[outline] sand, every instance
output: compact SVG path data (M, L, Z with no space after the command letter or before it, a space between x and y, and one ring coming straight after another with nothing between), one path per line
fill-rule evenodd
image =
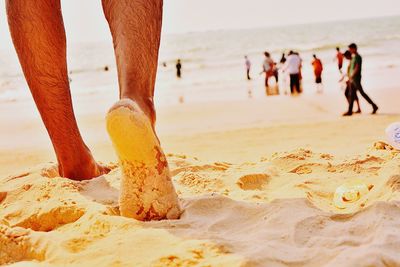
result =
M0 125L6 125L0 134L0 263L16 266L193 266L400 266L400 152L385 143L384 129L392 122L400 121L393 88L382 89L382 94L373 95L382 103L381 115L375 116L364 115L348 118L339 117L344 108L344 99L338 94L313 95L291 98L286 96L221 103L184 104L158 108L158 129L184 213L179 220L144 222L119 216L118 197L120 188L121 174L111 143L106 134L104 115L110 100L103 96L75 99L79 123L84 136L97 158L114 169L108 174L89 181L80 182L59 178L50 144L32 103L26 102L5 103L0 106ZM338 205L336 192L343 184L354 184L368 189L348 195ZM365 113L369 112L369 106L363 106ZM97 105L86 105L91 100Z

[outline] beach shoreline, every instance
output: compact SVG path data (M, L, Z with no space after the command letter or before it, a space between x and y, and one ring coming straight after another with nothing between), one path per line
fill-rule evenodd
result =
M121 174L111 142L107 134L105 117L108 110L118 99L117 76L111 42L72 46L69 51L71 91L77 121L83 138L97 161L109 167L111 172L88 181L74 181L60 177L52 145L17 63L15 55L7 52L3 58L11 63L0 66L0 75L4 76L0 86L0 265L29 266L253 266L397 266L400 262L400 233L400 152L386 143L385 128L392 123L400 121L398 74L399 69L397 25L400 17L375 20L373 26L388 29L371 38L369 28L356 26L370 21L356 21L344 35L341 22L326 38L326 27L332 23L310 26L310 36L301 36L297 47L303 59L303 95L288 95L288 77L280 76L280 96L266 95L263 76L256 76L265 46L270 47L274 59L290 46L298 27L198 33L165 37L161 50L155 97L157 116L156 128L170 167L172 178L183 208L181 220L142 222L120 216L119 201ZM360 97L362 113L347 117L341 117L348 106L339 82L340 75L333 59L336 43L347 44L354 31L359 33L362 54L365 60L363 71L363 88L379 106L378 114L371 116L372 108ZM324 92L317 94L309 60L315 49L324 62ZM247 81L243 64L243 52L253 59L252 80ZM182 58L182 79L174 79L176 58ZM248 43L258 44L249 48Z

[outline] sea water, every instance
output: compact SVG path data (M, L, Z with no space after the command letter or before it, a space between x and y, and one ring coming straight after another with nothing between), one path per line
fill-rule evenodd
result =
M345 49L349 43L356 42L364 61L363 70L363 83L368 91L397 86L396 79L381 79L382 75L399 73L400 65L400 16L395 17L379 18L267 28L235 30L226 30L168 35L162 36L155 99L158 105L212 101L239 100L249 98L265 97L264 78L260 75L264 51L269 51L275 61L279 62L282 53L291 50L299 52L303 60L303 86L305 94L315 94L315 88L311 62L314 52L321 59L324 65L323 78L326 92L341 91L338 82L340 77L335 60L336 46ZM72 93L77 97L83 94L103 94L118 97L118 84L113 50L111 42L72 44L68 46L68 59ZM0 54L0 102L31 98L14 51L4 49ZM252 63L252 81L246 81L243 55L248 55ZM175 73L175 62L179 57L182 61L182 79L177 79ZM279 83L281 92L288 91L288 80L282 75ZM104 71L105 66L109 66L109 72Z

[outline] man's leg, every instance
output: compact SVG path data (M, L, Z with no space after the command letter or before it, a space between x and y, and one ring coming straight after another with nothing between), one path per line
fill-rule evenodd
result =
M155 114L153 99L159 48L162 18L162 0L103 0L103 9L112 34L117 64L120 95L121 100L112 107L107 116L107 128L118 156L123 174L121 183L120 204L120 211L123 216L131 217L141 220L164 219L177 219L180 215L180 210L177 195L173 186L167 162L154 130Z
M299 94L301 93L300 82L300 78L299 74L296 74L295 77L295 85L296 89Z
M355 101L357 105L357 109L356 113L361 113L361 109L359 99L357 95L357 92L355 92Z
M294 75L292 74L290 74L290 86L291 94L295 93L294 92Z
M360 93L369 104L372 105L373 109L373 114L375 114L378 109L378 106L371 100L369 96L365 93L361 84L361 80L354 80L353 84Z
M96 163L81 137L74 114L72 104L67 73L66 54L66 40L59 0L38 0L34 1L24 0L7 0L6 5L9 26L15 48L19 58L25 77L54 147L59 165L60 176L75 179L88 179L104 174L107 170Z
M353 113L353 108L355 99L357 95L357 90L353 84L351 83L348 84L349 88L349 102L348 111L342 115L347 116L351 116Z

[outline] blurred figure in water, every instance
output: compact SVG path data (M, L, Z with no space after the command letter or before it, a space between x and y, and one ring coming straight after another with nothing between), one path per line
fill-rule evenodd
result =
M270 52L264 52L265 58L263 64L263 71L259 74L265 73L265 80L266 94L269 95L278 95L279 93L278 80L278 69L276 64L271 57L269 53ZM269 79L270 77L274 77L276 82L275 86L272 88L270 88L269 83Z
M311 63L313 67L315 78L315 82L317 85L317 93L322 93L323 90L322 79L323 65L320 59L314 54L312 63Z
M287 59L285 53L282 53L282 55L280 61L279 68L277 69L281 70L282 84L282 85L284 89L284 93L285 95L288 94L287 81L286 73L284 69L285 64Z
M281 65L285 64L286 60L285 53L282 53L282 56L280 60L280 64L283 64Z
M336 50L337 51L336 58L338 66L339 72L342 73L343 62L344 58L344 54L342 54L339 47L337 47Z
M300 83L301 71L302 61L300 57L296 52L290 51L283 69L286 72L290 75L290 86L291 92L292 94L297 93L296 92L300 94L301 92Z
M177 78L181 78L181 72L182 66L181 61L182 60L178 59L176 65L176 74Z
M270 56L269 52L264 52L264 56L265 56L262 67L263 69L261 73L260 74L266 73L265 74L265 87L268 87L269 85L269 78L273 75L274 63L271 57Z
M247 78L247 80L251 80L250 74L251 66L251 61L249 59L247 55L243 58L245 58L245 63Z

